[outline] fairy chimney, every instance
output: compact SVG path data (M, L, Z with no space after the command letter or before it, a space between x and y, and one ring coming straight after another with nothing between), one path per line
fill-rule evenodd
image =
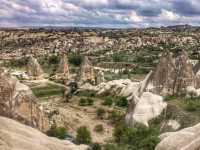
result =
M69 68L67 56L64 54L63 54L60 61L57 71L57 74L61 75L66 78L69 79Z
M87 56L85 56L83 61L81 65L80 72L80 81L83 82L89 82L93 83L95 82L94 73L93 67Z
M154 75L152 79L152 81L154 88L154 92L160 94L164 95L171 94L179 94L183 92L186 88L187 86L191 86L195 87L195 76L193 70L192 64L189 63L189 59L187 53L184 51L182 51L180 55L176 58L173 58L172 53L166 52L168 53L164 53L161 57L158 65L154 73Z
M44 73L40 65L37 60L37 59L32 56L30 56L27 66L27 72L29 76L34 78L37 79L43 78L43 75Z

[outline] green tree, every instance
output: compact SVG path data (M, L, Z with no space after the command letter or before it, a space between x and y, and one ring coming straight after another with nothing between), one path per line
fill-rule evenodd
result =
M56 127L56 125L54 125L47 131L47 135L52 137L56 137L60 139L65 139L67 135L66 129L63 127Z
M105 111L103 108L99 108L96 110L96 114L98 118L103 119L106 112Z
M86 126L82 126L77 129L76 141L80 144L90 144L92 139L91 138L91 134L89 130L88 130Z

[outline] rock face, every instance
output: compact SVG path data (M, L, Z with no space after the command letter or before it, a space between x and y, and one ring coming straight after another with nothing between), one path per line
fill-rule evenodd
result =
M92 88L97 90L99 95L107 95L107 94L111 95L115 95L127 97L131 96L134 91L138 88L139 84L139 82L132 82L131 80L127 79L121 79L119 80L115 80L99 84L97 87L98 88Z
M34 58L31 56L30 55L29 61L27 65L27 72L30 77L35 79L39 79L43 78L43 75L44 73L41 67L36 58Z
M0 118L0 123L1 121L0 128L0 149L3 150L86 150L87 146L82 145L78 146L66 140L61 141L55 138L53 138L49 137L35 129L25 125L19 123L13 120L7 118L1 117Z
M200 149L200 124L198 124L192 127L186 128L176 132L166 133L165 133L160 136L161 140L161 142L156 146L155 150L196 150Z
M113 94L114 95L122 96L127 97L128 101L129 99L129 104L125 119L127 124L133 124L137 122L141 123L147 126L148 126L148 121L160 115L167 105L168 104L164 102L162 97L158 95L154 94L150 92L143 92L145 91L150 79L151 79L152 72L150 72L142 82L132 82L130 79L124 80L125 79L110 81L106 83L103 83L97 86L97 88L92 88L97 90L98 94L109 95Z
M94 72L93 67L87 56L85 56L83 61L81 65L80 72L80 81L83 82L90 82L94 83L95 81Z
M33 95L31 90L30 90L28 86L25 85L20 83L17 79L9 75L1 75L0 78L0 96L1 94L0 101L0 115L3 116L15 119L23 123L39 129L44 130L48 128L48 120L44 115L42 111L36 101L36 99Z
M166 95L167 94L179 94L185 91L187 87L187 86L191 86L195 87L196 85L196 79L195 75L193 71L193 67L191 63L189 63L189 59L187 54L185 51L181 51L183 52L176 58L173 58L173 57L171 53L165 53L160 59L160 61L154 73L154 75L152 79L152 83L154 87L154 92L160 94Z
M167 103L163 101L163 97L160 96L152 93L150 92L144 92L146 89L152 76L152 70L139 85L128 99L129 99L129 104L127 112L125 118L126 123L129 125L133 125L137 122L141 123L147 126L148 126L148 121L149 121L154 118L158 117L167 106Z
M69 68L67 56L64 54L63 54L60 61L57 71L57 73L58 75L63 77L67 79L69 79Z
M155 118L161 114L166 107L168 105L163 101L163 97L154 94L149 92L144 92L140 98L139 97L137 104L136 102L135 107L131 106L128 107L135 108L131 110L134 112L128 112L126 116L126 122L129 124L134 124L135 122L144 124L144 125L148 126L148 121L149 121L154 118ZM130 105L132 104L131 102Z

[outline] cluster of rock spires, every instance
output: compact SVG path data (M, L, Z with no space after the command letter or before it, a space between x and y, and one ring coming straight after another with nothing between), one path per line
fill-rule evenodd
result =
M105 81L104 77L104 73L101 71L99 71L95 81L94 69L92 65L87 56L85 56L81 65L80 70L78 76L78 80L81 84L87 82L89 82L93 84L96 82L97 84L101 83ZM44 73L41 66L40 65L37 60L37 59L32 56L30 56L27 66L27 73L30 79L41 79L44 77ZM52 77L50 78L60 79L64 79L69 80L70 78L69 66L67 56L63 53L61 56L60 62L58 66L58 68L55 75Z
M190 86L195 88L199 87L197 85L197 77L194 71L193 70L193 66L189 61L189 59L187 53L184 51L182 51L180 55L178 57L174 58L173 59L172 53L166 52L168 53L164 53L160 59L160 61L154 73L152 80L152 84L154 88L153 91L154 92L158 94L164 95L180 94L185 93L188 86Z
M1 73L0 78L0 115L3 116L11 118L19 121L23 123L39 129L40 130L45 130L49 128L48 120L45 116L40 106L36 101L36 99L32 93L32 92L29 87L21 83L14 77L6 73Z
M193 69L193 65L189 61L188 54L183 50L177 58L173 58L172 53L167 52L162 55L159 63L157 67L154 72L151 71L142 82L133 82L128 79L112 80L114 81L104 82L95 87L87 85L80 87L84 89L96 90L98 94L107 95L107 94L127 97L129 101L129 107L127 111L126 118L126 122L129 124L134 124L135 122L139 122L148 125L148 121L160 115L168 104L163 101L162 95L182 94L183 93L192 92L200 95L200 90L196 89L198 86L197 81L198 83L198 74Z

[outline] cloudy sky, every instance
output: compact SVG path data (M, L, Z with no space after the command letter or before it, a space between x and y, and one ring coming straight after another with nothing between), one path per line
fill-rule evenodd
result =
M95 27L122 27L120 28L129 27L138 27L161 26L183 24L200 25L200 0L0 0L0 26L12 27L19 26L72 26Z

